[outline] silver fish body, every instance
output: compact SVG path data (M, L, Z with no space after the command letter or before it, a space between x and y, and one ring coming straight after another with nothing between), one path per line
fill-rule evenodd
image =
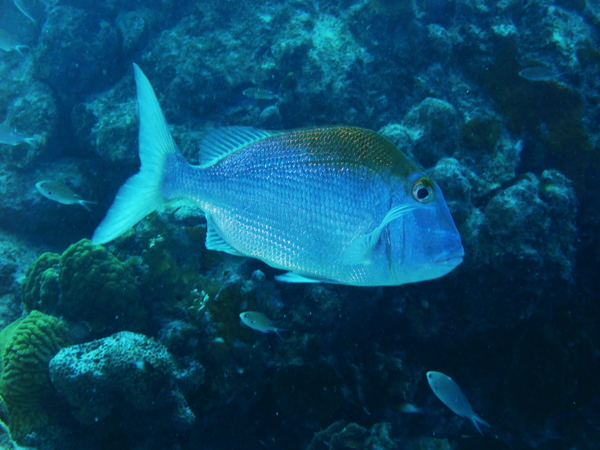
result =
M24 143L29 145L34 148L36 148L36 137L28 137L20 133L14 128L12 127L6 122L0 124L0 144L5 144L9 145L14 146Z
M373 131L352 127L324 127L273 133L241 127L226 128L212 132L203 143L204 158L200 166L190 166L178 151L171 137L149 82L136 65L136 77L140 107L140 146L141 170L121 188L113 205L94 235L94 243L103 243L115 238L163 202L183 197L194 200L207 215L207 248L260 259L273 267L290 271L278 279L291 282L328 282L362 286L397 285L440 277L448 273L462 261L463 251L460 238L439 187L428 178L395 146Z
M257 100L273 100L278 98L278 95L272 91L256 87L252 87L244 90L242 93L247 97Z
M550 81L554 81L558 78L560 74L556 73L552 68L544 66L535 66L531 67L528 67L520 71L519 74L521 77L526 79L530 81L542 81L546 82Z
M475 413L472 409L471 405L459 386L448 376L440 372L430 371L426 374L429 385L436 396L451 410L456 414L472 421L478 431L482 434L479 424L489 427L491 426Z
M272 322L267 316L262 313L253 311L246 311L239 314L239 316L243 324L255 330L259 331L263 333L276 332L274 333L279 334L279 331L287 331L284 329L275 327Z

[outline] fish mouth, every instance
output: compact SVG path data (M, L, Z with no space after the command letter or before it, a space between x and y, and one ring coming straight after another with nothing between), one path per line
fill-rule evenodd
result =
M456 266L460 264L463 260L464 254L464 250L462 246L458 248L448 252L442 254L434 260L434 263L442 265L451 266Z

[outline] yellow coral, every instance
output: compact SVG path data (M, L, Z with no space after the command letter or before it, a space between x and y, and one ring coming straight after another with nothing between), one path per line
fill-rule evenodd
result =
M48 364L50 360L59 350L67 344L67 331L65 325L60 320L37 311L33 311L28 315L19 319L6 327L0 333L0 401L5 411L12 436L17 441L23 438L27 434L47 424L49 419L42 406L42 400L44 396L51 387L48 370Z

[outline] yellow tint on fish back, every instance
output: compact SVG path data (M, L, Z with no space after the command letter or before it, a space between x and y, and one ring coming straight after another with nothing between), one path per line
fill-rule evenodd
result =
M343 126L324 127L300 129L274 136L274 139L281 138L285 146L293 145L293 141L299 141L320 160L329 158L335 166L339 166L340 170L347 169L352 166L359 166L366 167L381 176L387 175L406 179L411 174L421 170L410 159L388 140L374 131L357 127Z

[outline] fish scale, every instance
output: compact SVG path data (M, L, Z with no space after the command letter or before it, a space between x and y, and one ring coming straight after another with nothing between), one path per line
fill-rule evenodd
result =
M201 143L201 165L193 166L187 163L176 146L150 83L138 67L134 65L140 116L139 146L141 167L119 190L112 206L94 234L92 243L101 244L114 239L167 201L183 198L196 202L205 213L207 222L206 248L232 254L257 258L276 268L290 271L275 278L282 282L326 282L366 286L395 285L437 278L446 274L460 264L464 253L459 235L439 187L431 180L393 144L374 131L348 126L319 127L279 132L271 132L245 127L228 127L210 132Z
M291 136L273 136L241 149L209 168L192 167L186 164L168 171L183 171L172 180L189 179L187 192L177 189L175 196L195 196L202 199L199 203L202 209L209 213L216 227L225 235L230 236L228 243L241 253L258 258L276 267L290 267L290 260L294 260L293 269L309 274L317 262L336 266L344 250L355 236L367 233L380 223L390 206L391 199L382 175L360 163L360 157L348 164L350 154L355 154L350 145L338 146L334 144L351 134L354 138L349 143L361 149L364 141L372 140L373 132L355 128L333 128L298 130ZM391 161L395 155L380 155ZM170 186L165 186L166 191L175 190ZM328 251L332 246L337 252Z

